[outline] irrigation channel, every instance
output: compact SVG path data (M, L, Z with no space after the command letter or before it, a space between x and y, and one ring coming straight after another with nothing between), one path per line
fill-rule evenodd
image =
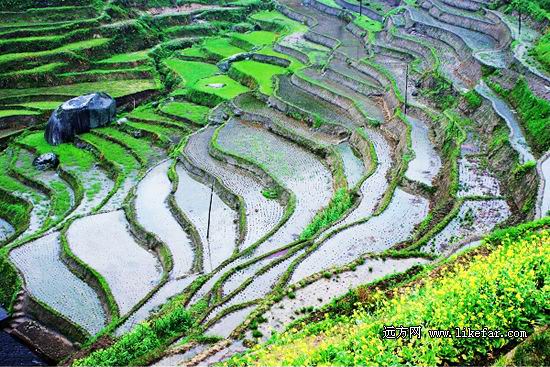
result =
M227 5L190 4L178 7L145 7L134 12L164 34L158 39L146 37L121 54L113 54L118 38L135 19L109 23L92 9L78 11L57 29L57 14L30 28L0 24L0 65L7 69L3 77L19 81L15 63L22 55L3 52L5 34L14 38L15 47L34 60L23 73L20 89L0 88L0 123L13 126L15 110L27 124L6 142L0 157L0 269L6 272L7 291L0 300L11 312L0 335L0 364L39 365L72 357L86 358L94 349L115 347L127 336L181 316L182 309L194 310L194 331L176 329L163 336L157 348L127 362L148 365L213 365L268 339L273 332L282 332L296 320L313 314L359 287L395 277L406 278L465 249L481 245L483 237L495 229L546 216L550 211L550 154L524 121L525 112L499 88L520 88L524 80L531 101L543 104L548 78L541 65L526 62L539 33L532 28L519 35L508 15L484 9L486 2L425 0L394 7L389 0L363 4L372 18L361 16L355 0L277 0L271 6L238 1ZM117 123L78 135L74 142L51 147L38 127L64 99L101 89L111 93L119 105ZM33 160L47 151L55 153L60 163L55 169L36 170ZM79 38L63 48L44 34L43 26L62 36ZM45 45L30 46L27 34L43 37ZM90 57L89 65L73 65Z

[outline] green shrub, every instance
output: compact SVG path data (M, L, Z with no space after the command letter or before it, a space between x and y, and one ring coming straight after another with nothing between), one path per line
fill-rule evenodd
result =
M123 336L110 347L96 351L84 358L76 360L73 365L78 366L113 366L130 365L147 354L165 345L175 337L185 335L192 331L195 321L191 310L186 310L181 304L174 308L174 309L162 316L152 321L140 324L131 331Z
M541 37L538 41L535 47L530 52L545 68L550 73L550 33L548 33Z
M275 199L279 198L281 194L281 190L278 188L267 188L262 190L262 194L265 198L270 199Z
M8 256L7 251L3 250L0 250L0 304L5 308L9 308L17 291L21 288L21 282L18 276L17 270L15 268L10 262Z
M301 240L309 239L313 236L320 230L340 219L345 212L352 206L353 202L351 194L346 189L342 188L337 190L334 196L327 207L317 214L309 225L304 230L300 236Z
M474 90L472 90L464 94L464 97L469 107L474 110L480 107L482 103L482 101L481 96Z
M520 78L512 90L506 90L496 83L492 82L488 83L497 93L505 97L509 101L519 114L520 120L525 131L528 140L533 150L540 154L542 154L550 149L550 102L544 99L538 98L530 89L528 84L524 78Z

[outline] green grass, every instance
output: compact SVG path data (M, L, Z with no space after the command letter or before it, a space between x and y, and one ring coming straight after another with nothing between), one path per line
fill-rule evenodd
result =
M133 156L128 153L123 147L90 133L87 133L80 136L81 139L96 147L102 156L109 161L113 162L120 170L121 174L122 174L119 180L123 180L131 173L140 169L140 165Z
M17 116L19 116L40 115L41 113L37 111L30 110L24 109L8 109L4 110L0 110L0 118L10 117Z
M272 45L275 41L279 35L275 33L267 31L252 31L254 32L242 33L232 33L230 36L238 41L242 41L253 46L260 46Z
M132 94L148 90L153 90L158 89L158 85L154 80L146 79L132 79L130 80L112 80L97 82L88 82L69 85L46 87L15 89L4 89L0 90L0 98L6 98L45 95L57 95L71 97L94 92L105 92L109 94L114 98Z
M259 62L251 60L246 60L233 63L231 67L240 73L256 81L259 91L265 95L269 95L273 94L273 76L286 73L288 69L278 66Z
M18 106L34 108L42 110L51 110L55 109L65 102L63 101L35 101L37 102L32 102L18 103Z
M256 52L260 54L278 57L290 61L290 65L286 68L289 70L293 72L305 66L303 63L296 59L292 57L285 54L280 53L274 50L273 48L269 47L265 47L260 50Z
M147 66L139 66L137 67L126 68L104 69L92 69L84 71L69 72L65 73L58 74L58 76L63 77L70 77L87 75L96 76L126 73L126 75L139 73L138 76L142 73L151 73L152 69ZM126 76L127 78L131 78L133 76Z
M369 309L362 309L359 304L351 316L336 315L311 322L300 324L301 330L291 330L283 334L277 334L265 345L253 348L243 356L237 356L225 363L230 366L311 365L439 365L452 364L462 365L479 364L478 358L484 358L510 343L511 339L499 338L430 338L426 330L453 330L457 327L470 327L474 329L509 330L532 330L534 324L545 325L550 321L547 313L549 290L543 283L550 275L550 232L546 230L540 233L525 234L521 239L504 238L503 243L487 256L475 256L467 263L459 262L453 263L436 278L425 277L423 283L394 292L390 298L381 290L369 295ZM383 326L422 326L422 338L381 339Z
M381 22L372 19L364 15L362 16L357 16L354 21L354 24L367 31L369 36L369 40L372 41L374 40L374 35L379 32L383 29L383 26Z
M249 89L225 75L217 75L200 80L194 85L194 89L206 93L210 94L215 95L225 100L228 100L233 98L240 94L247 92ZM218 88L211 85L219 84L224 85Z
M6 221L16 229L19 226L27 220L28 214L28 210L27 206L22 203L10 203L6 201L0 199L0 217Z
M493 366L497 367L506 366L546 366L550 365L550 331L548 328L545 330L536 332L527 340L523 342L511 352L512 354L510 357L504 356L498 360Z
M141 120L156 122L161 122L174 123L174 120L156 113L152 107L147 105L139 106L128 115L129 118L133 118Z
M130 121L130 122L125 123L129 126L135 129L144 131L152 134L159 137L160 140L165 143L169 143L172 136L177 136L182 134L176 130L161 126L148 124L139 122Z
M337 191L327 207L317 214L309 225L304 230L300 236L300 240L311 239L319 230L328 226L339 220L346 211L352 206L353 202L351 195L346 189L342 188L337 190Z
M538 22L542 22L550 20L550 2L547 0L513 0L509 1L500 0L495 2L497 6L504 5L504 11L508 13L513 10L521 9L523 14L527 13Z
M231 39L227 38L215 37L217 38L212 38L206 39L202 45L202 49L204 49L207 53L212 55L219 59L223 59L246 51L231 44Z
M319 2L323 3L323 4L333 8L340 9L342 8L333 0L319 0Z
M550 149L550 102L544 99L539 98L531 91L527 82L522 77L516 84L512 90L505 90L499 85L488 80L488 84L499 94L504 96L512 105L516 109L530 145L538 154L542 154Z
M210 110L209 108L204 106L198 105L188 102L179 102L171 102L161 107L161 111L165 113L187 119L199 125L205 125L207 116Z
M474 90L469 91L463 95L469 107L474 110L478 108L482 105L482 100L480 95Z
M1 39L0 40L0 46L9 45L15 43L26 43L43 42L54 41L59 40L63 38L63 35L45 35L40 36L33 36L17 38Z
M2 74L4 76L20 76L34 74L46 73L50 73L54 72L67 64L63 62L54 62L45 64L29 69L18 70Z
M97 62L103 64L118 63L129 63L136 62L148 59L148 54L149 50L142 50L138 51L129 53L117 54L105 59L99 61Z
M194 47L187 48L179 52L179 55L184 56L202 59L206 59L206 56L199 46L192 46Z
M550 72L550 32L540 38L534 48L530 52L543 66L547 72Z
M128 147L138 156L141 162L148 162L152 155L153 154L152 147L146 140L140 139L135 138L121 131L111 127L106 127L104 128L97 129L93 131L106 135Z
M272 11L264 10L266 11L261 11L250 16L251 19L261 22L265 22L278 25L281 29L285 29L288 33L305 32L307 31L308 27L302 24L287 17L281 13L276 11Z
M200 79L215 75L220 72L217 66L210 64L201 62L181 60L176 58L170 58L165 61L166 65L183 79L186 87L190 87L196 83Z
M134 365L142 358L146 358L147 355L159 349L166 349L176 338L198 333L200 329L197 324L196 319L197 314L205 306L200 303L187 310L182 304L178 304L169 311L156 318L151 321L147 321L137 325L134 329L117 340L112 346L92 352L89 356L75 361L73 366L92 366Z
M37 194L35 191L24 185L18 180L13 178L8 174L11 160L11 157L5 153L1 153L0 156L0 187L8 192L12 193L16 193L19 195L24 194L28 194L32 197L35 202L39 202L42 200L42 196Z
M50 202L51 200L50 209L50 215L43 226L47 227L56 223L65 217L65 216L71 208L72 202L72 197L70 189L64 181L58 178L54 178L47 181L41 181L43 184L51 189ZM17 169L27 177L34 180L38 173L37 169L32 165L33 157L34 156L25 154L23 155L20 154L18 159L19 165Z
M0 55L0 64L14 61L35 58L48 56L57 54L69 51L74 52L97 47L105 45L111 40L107 38L97 38L88 40L71 43L64 46L60 47L50 50L35 52L14 53L10 54L6 54Z
M59 158L61 165L69 167L76 167L83 170L89 170L93 168L95 161L94 156L86 150L80 149L72 144L61 144L57 146L52 146L48 144L44 137L43 132L36 132L24 136L17 140L20 143L30 147L39 154L51 152L55 153Z

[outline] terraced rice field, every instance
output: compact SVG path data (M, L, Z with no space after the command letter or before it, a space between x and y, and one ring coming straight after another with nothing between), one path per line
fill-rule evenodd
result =
M527 0L521 35L516 24L517 2L465 0L376 1L336 0L244 0L178 4L167 0L130 2L22 1L4 6L0 11L0 304L10 314L5 328L51 362L75 365L229 365L355 365L371 352L380 354L379 365L492 365L526 338L456 344L452 338L431 345L424 336L409 349L377 337L383 320L415 323L409 300L417 296L446 329L445 314L479 322L478 329L500 314L501 324L533 334L548 323L545 308L537 302L548 297L539 279L547 279L547 233L550 210L550 87L546 60L539 60L547 38L549 13L540 0ZM83 131L59 145L50 145L44 131L49 119L68 99L95 92L107 93L116 103L116 113L105 126L88 126L87 117L70 117L62 122L83 125ZM440 298L465 277L478 294L476 301L499 299L475 315ZM467 275L487 258L509 290L524 282L533 296L527 308L505 294L489 275L493 268ZM521 246L509 254L510 264L496 259L498 252L519 243L533 247L529 257ZM330 336L337 321L354 351ZM38 164L48 152L56 156L49 166ZM361 328L370 339L354 339ZM369 326L354 322L368 318Z
M218 267L223 261L229 259L237 247L237 214L214 192L212 188L197 181L188 173L182 167L178 166L176 170L179 178L178 190L175 194L175 198L176 202L183 212L199 233L201 244L203 251L203 267L204 271L209 272Z
M99 214L76 220L69 228L67 232L67 239L74 254L104 277L110 287L122 315L125 314L151 290L157 285L161 274L161 267L154 254L141 247L131 236L126 227L127 223L123 211L113 211L107 213ZM127 254L132 254L131 258Z
M136 193L135 207L137 216L137 221L148 231L157 235L168 247L171 253L173 261L172 277L177 278L185 275L191 271L194 259L192 242L190 237L173 217L167 202L169 196L171 192L171 185L168 175L168 171L172 162L168 160L151 169L139 184Z
M331 185L331 173L314 155L296 145L268 132L259 126L249 125L232 119L220 132L218 142L222 150L228 153L240 156L263 169L293 194L296 200L294 212L287 222L254 253L260 254L265 253L280 247L297 239L300 233L311 220L318 211L328 204L333 191Z
M71 272L59 257L60 245L59 234L50 234L28 243L11 251L10 258L14 263L25 275L26 286L31 296L48 305L61 314L81 326L92 335L98 332L106 325L105 313L98 296L93 289Z

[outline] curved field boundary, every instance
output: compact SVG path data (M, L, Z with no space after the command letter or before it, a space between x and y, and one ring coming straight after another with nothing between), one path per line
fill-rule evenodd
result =
M162 279L162 274L156 266L159 265L157 257L139 245L127 230L126 225L126 219L123 211L115 211L81 218L73 223L67 230L67 241L71 243L71 250L83 261L90 263L93 268L104 277L110 288L118 306L121 314L127 314L141 300L151 292ZM110 223L108 232L105 227L92 238L89 234L98 231L100 224ZM93 251L110 251L110 254L103 254L99 256L94 256ZM110 247L107 242L109 237L115 240L116 246ZM134 256L139 255L140 259L133 256L127 257L129 253L124 251L130 251ZM140 279L140 283L136 283L135 279ZM113 265L115 261L118 265Z
M479 17L466 16L463 12L459 14L458 12L452 14L447 8L443 9L436 1L428 0L424 0L421 6L429 10L431 10L428 4L438 9L439 13L436 18L446 23L468 29L488 35L495 40L501 50L502 49L508 47L511 42L511 33L505 24L495 15L489 12L485 12L485 16L483 18Z
M335 0L335 3L342 7L343 8L356 13L359 13L361 9L363 14L370 18L374 20L380 21L384 21L384 17L378 13L366 6L364 6L360 9L359 5L354 4L349 2L345 0Z
M537 172L540 178L540 181L537 199L536 210L536 218L542 218L546 216L550 210L550 152L548 152L541 157L537 163Z
M171 278L185 276L193 267L197 260L186 261L194 258L192 242L172 211L169 203L174 183L170 179L170 161L166 160L154 166L145 173L133 192L133 199L130 204L132 221L136 220L136 224L150 235L146 236L147 248L155 248L159 245L170 253L171 264L169 273ZM154 193L154 197L148 196ZM150 189L145 191L144 187ZM141 195L146 195L143 199Z
M84 323L87 319L91 322L87 327L83 335L91 334L99 332L104 325L104 321L100 322L98 318L95 318L96 323L92 322L91 314L80 317L78 315L79 310L85 307L77 294L80 292L86 292L81 285L87 286L87 284L72 273L58 255L60 245L58 241L59 233L53 232L16 248L11 251L10 260L15 263L25 288L32 287L30 288L38 287L39 295L31 295L36 301L40 305L48 311L43 313L46 318L52 320L51 317L58 317L68 320L78 320L76 321L67 321L79 330L85 330L80 326L76 326L78 322ZM26 268L24 261L29 255L24 253L30 245L34 251L36 246L44 247L48 246L52 247L44 249L46 256L52 256L61 267L57 270L63 273L57 273L47 272L52 278L47 281L42 273L37 274L29 279L26 278L24 272ZM57 285L59 291L58 298L50 301L56 303L56 308L61 307L69 307L68 311L70 315L65 314L61 315L60 311L52 309L52 306L46 305L45 300L37 300L45 296L39 290L44 281L48 282L48 285ZM75 284L82 282L80 286L72 288L65 285L61 285L58 281L65 275ZM75 293L74 298L64 299L64 293L72 289ZM90 304L91 309L98 307L103 314L104 309L98 297L96 305ZM89 288L88 296L84 299L93 299L97 292ZM34 268L30 263L29 271ZM91 291L93 296L89 295ZM31 294L34 292L30 289ZM32 284L28 283L32 280Z
M5 204L16 205L21 206L26 208L25 213L25 217L21 219L22 218L6 218L7 222L16 230L13 233L0 242L0 248L5 245L8 244L18 238L26 232L30 226L31 220L31 214L34 208L33 204L29 201L25 199L21 198L2 188L0 188L0 201Z

